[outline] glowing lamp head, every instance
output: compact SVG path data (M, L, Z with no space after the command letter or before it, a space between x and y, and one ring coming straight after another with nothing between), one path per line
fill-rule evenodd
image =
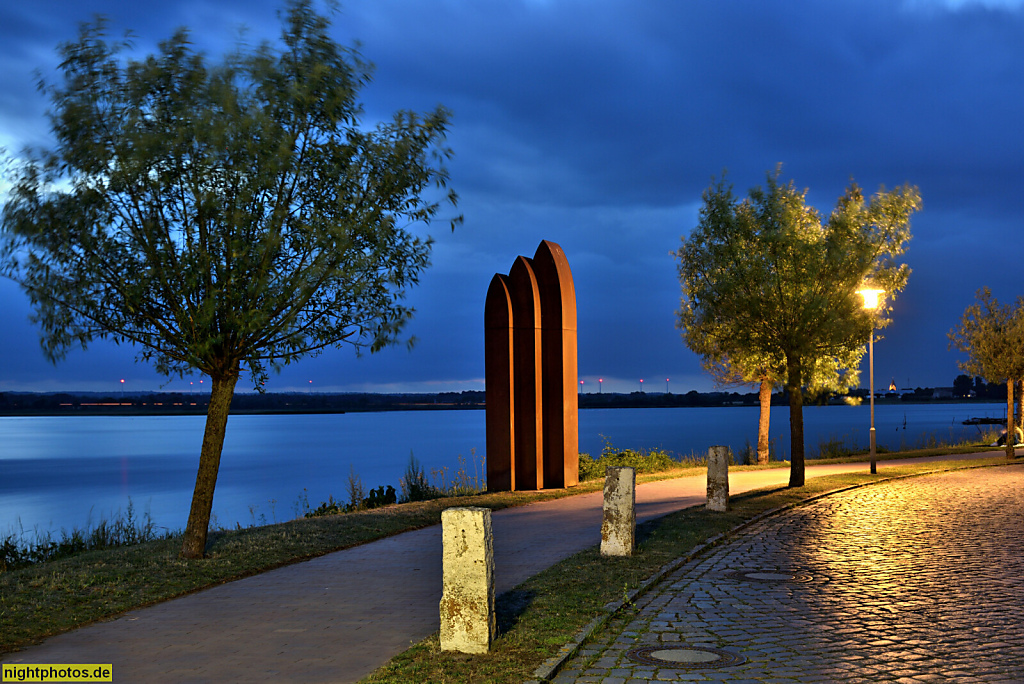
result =
M879 309L881 297L884 295L885 291L880 289L865 288L858 291L858 293L863 297L864 303L864 309L872 310Z

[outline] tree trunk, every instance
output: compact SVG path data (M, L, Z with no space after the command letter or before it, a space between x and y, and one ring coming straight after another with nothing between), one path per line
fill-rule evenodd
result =
M1018 379L1016 382L1016 391L1015 395L1016 403L1016 419L1015 423L1018 429L1020 429L1024 434L1024 415L1022 415L1022 409L1024 409L1024 379Z
M213 500L228 416L234 389L238 379L238 368L237 363L232 371L221 377L211 377L212 387L196 482L181 552L181 558L196 559L204 557Z
M762 465L769 463L769 452L770 446L769 437L772 382L766 378L761 381L759 393L760 409L757 456L757 464Z
M1007 381L1007 414L1006 451L1006 458L1011 461L1014 457L1015 431L1014 398L1014 386L1015 382L1012 378Z
M805 484L804 443L802 405L802 387L801 370L798 363L787 357L787 387L790 397L791 465L789 487L801 487Z

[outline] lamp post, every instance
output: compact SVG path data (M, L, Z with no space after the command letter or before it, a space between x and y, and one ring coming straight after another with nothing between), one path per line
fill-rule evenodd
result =
M876 438L874 404L875 397L874 384L873 341L873 333L874 323L872 318L872 327L869 337L869 371L870 383L869 388L870 396L870 429L869 433L870 469L871 474L877 474L876 457ZM858 291L864 300L864 309L871 311L878 309L880 305L880 296L884 294L884 290L866 288Z
M603 394L603 378L599 378L598 380L599 384L599 394Z

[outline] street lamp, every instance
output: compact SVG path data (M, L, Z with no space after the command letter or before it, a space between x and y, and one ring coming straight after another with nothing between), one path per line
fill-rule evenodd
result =
M874 388L873 339L874 320L872 317L872 327L869 337L869 341L870 415L869 447L870 451L870 474L877 474L876 457L876 438L874 404L875 395ZM858 291L864 301L864 309L870 311L877 310L880 306L880 298L885 290L866 288Z
M598 383L599 381L599 394L603 394L603 378L599 378Z

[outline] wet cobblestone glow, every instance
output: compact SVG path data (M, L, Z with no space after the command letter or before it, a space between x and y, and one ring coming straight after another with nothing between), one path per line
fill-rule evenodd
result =
M574 658L553 681L619 684L664 681L774 682L1024 682L1024 467L1009 466L913 478L837 494L758 523L730 542L676 571L640 601L632 614L619 616ZM626 657L629 649L656 645L718 649L743 657L743 664L719 668L658 667Z

